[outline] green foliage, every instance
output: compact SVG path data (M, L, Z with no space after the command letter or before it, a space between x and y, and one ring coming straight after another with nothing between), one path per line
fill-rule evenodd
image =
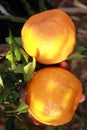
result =
M9 42L8 42L10 46L10 50L13 55L14 55L13 58L15 57L15 61L16 60L20 61L21 59L21 55L20 48L18 44L15 39L14 39L12 34L10 30L9 31ZM7 56L8 56L8 55L7 54ZM8 57L8 59L9 59L9 58Z
M14 102L18 99L20 98L20 97L19 93L14 90L10 91L9 92L7 88L5 91L1 91L0 96L0 103L4 103L3 104L8 106L9 105Z
M0 20L6 20L17 23L24 23L27 18L37 13L37 12L41 12L50 8L52 8L52 6L48 0L36 0L35 3L31 0L19 0L15 2L15 0L12 1L0 0L0 4L5 8L9 15L6 15L2 13L0 13ZM16 6L13 6L14 3Z
M13 22L22 23L23 23L27 20L25 18L14 16L1 15L0 16L0 20L4 19L2 20L8 20Z
M39 3L39 9L41 13L43 11L48 9L47 8L45 5L45 1L44 0L40 0Z
M28 109L28 107L25 103L25 102L20 103L21 93L22 92L18 90L20 90L26 86L27 81L31 80L31 79L33 76L36 66L36 61L34 57L33 58L29 57L25 51L23 49L20 38L14 38L11 31L9 29L9 36L10 37L6 38L6 42L7 42L10 48L8 52L7 51L6 59L0 65L0 104L3 104L5 107L5 113L6 113L11 116L17 116L21 113L26 113ZM15 110L12 106L13 103L16 108Z
M87 58L87 48L83 46L79 45L76 45L75 50L74 48L74 53L70 55L67 59L68 60L72 60L76 59Z
M68 60L72 60L76 59L87 58L87 55L83 54L75 53L77 54L73 54L66 59Z
M87 51L87 48L81 45L76 45L74 51L75 52L82 52Z
M27 0L20 0L23 5L24 8L27 14L31 16L31 15L35 14L35 11L31 9L31 6Z
M20 38L14 38L10 30L9 31L9 38L6 38L6 40L8 43L10 47L10 49L7 54L6 57L7 58L3 61L4 62L0 64L0 91L1 89L0 96L0 103L7 105L12 104L10 103L15 103L20 97L20 95L18 91L18 88L23 87L26 83L28 81L32 78L35 70L36 65L36 61L35 58L33 58L29 57L23 49L22 46ZM20 113L22 111L23 107L23 106L27 106L23 104L21 105L20 106L16 111Z
M8 103L12 103L16 101L20 96L18 92L17 94L17 92L13 90L13 91L8 92L5 98L5 99Z
M24 67L24 80L27 81L31 80L33 77L34 72L36 65L36 61L34 57L33 60L33 61L29 63L25 66Z
M22 113L26 113L28 109L28 106L24 103L26 102L22 102L17 108L18 109L7 111L5 112L8 113L18 113L18 114Z
M36 66L36 62L34 57L33 60L33 61L28 62L29 58L29 57L23 49L21 46L20 48L20 46L14 38L10 30L9 33L9 42L8 42L10 46L10 49L8 53L7 52L6 60L7 58L10 63L10 68L9 69L13 71L15 73L20 73L24 75L24 78L25 82L29 81L33 76L34 71Z

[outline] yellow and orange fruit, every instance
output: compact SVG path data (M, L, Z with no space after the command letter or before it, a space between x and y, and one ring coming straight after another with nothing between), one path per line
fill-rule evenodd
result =
M60 125L70 122L74 114L82 95L82 85L80 81L70 72L62 68L58 67L47 67L42 69L41 69L34 74L34 76L30 82L28 82L26 89L26 103L27 103L29 107L28 110L31 115L38 121L47 125L52 125L57 126L55 125Z
M32 16L25 22L21 31L21 36L23 44L23 46L25 50L31 57L35 57L37 61L43 64L52 64L59 63L65 60L72 52L76 43L76 31L75 26L72 20L69 15L68 16L65 12L58 9L51 9L53 10L48 10L37 14Z

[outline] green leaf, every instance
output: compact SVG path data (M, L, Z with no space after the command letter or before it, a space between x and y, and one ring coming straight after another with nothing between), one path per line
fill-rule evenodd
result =
M22 48L23 46L22 47L22 42L20 37L14 37L14 38L18 45Z
M16 73L20 73L24 74L24 78L26 82L27 81L29 80L33 77L34 69L35 71L36 61L34 57L32 62L28 62L27 65L25 62L21 64L19 64L15 67L14 72Z
M22 48L23 48L21 38L19 37L14 37L15 40L18 45ZM5 40L8 44L9 42L9 37L6 37Z
M18 113L23 113L27 112L28 108L28 105L24 102L22 102L16 110Z
M15 73L20 73L24 74L24 69L25 63L17 65L15 69L14 70Z
M21 57L20 47L14 38L10 30L9 31L9 44L12 50L12 52L15 56L18 61L22 58Z
M13 54L11 50L7 53L6 58L7 60L8 58L8 62L9 60L11 64L10 69L12 69L12 70L16 67Z
M20 0L25 10L29 17L30 16L34 14L36 13L34 12L36 11L32 10L31 6L28 1L29 0Z
M8 60L11 64L10 69L14 70L16 67L15 62L19 61L23 58L20 50L20 45L17 43L10 30L9 31L9 40L7 37L7 41L10 46L10 51L7 53L6 58L7 60L8 58Z
M80 53L76 54L77 53L73 54L66 59L68 60L72 60L76 59L87 58L87 55L79 54Z
M10 103L9 104L14 102L15 101L20 97L19 93L18 93L15 91L9 91L6 96L5 98L6 102Z
M4 111L7 113L18 113L18 114L22 113L26 113L28 110L28 105L24 102L22 102L18 107L17 109L8 111Z
M36 61L34 57L33 56L33 61L29 63L25 66L24 67L24 78L25 82L26 82L32 79L36 65Z
M79 52L86 51L87 49L87 48L81 45L76 45L74 51L75 52Z
M3 15L0 14L0 20L3 20L1 19L5 20L9 20L13 22L22 23L23 23L27 20L25 18L17 16L13 16Z
M21 47L20 49L21 53L23 56L26 62L28 63L29 56L28 55Z

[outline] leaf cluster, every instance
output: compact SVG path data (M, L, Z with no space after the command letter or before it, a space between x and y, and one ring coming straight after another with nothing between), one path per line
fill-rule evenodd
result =
M20 93L19 91L20 89L25 87L27 82L32 79L35 69L36 65L36 61L35 58L33 58L29 57L25 51L24 50L21 43L21 39L19 38L14 38L10 30L9 31L9 36L10 37L6 38L6 41L10 48L6 55L6 57L4 61L2 62L4 63L0 63L0 103L4 105L6 109L13 103L15 104L15 107L17 107L19 103L20 106L19 100L21 97L20 98ZM23 106L24 110L25 108L26 108L26 104L22 104L20 107L20 110L19 108L13 112L17 112L20 113ZM13 109L12 107L11 109ZM23 113L24 111L23 109ZM11 113L11 110L10 111Z

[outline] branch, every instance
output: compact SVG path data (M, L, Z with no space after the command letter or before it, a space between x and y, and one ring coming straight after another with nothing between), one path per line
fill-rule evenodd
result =
M85 9L86 8L74 7L60 7L62 8L58 8L70 14L79 14L77 13L83 14L87 14L87 8Z
M87 9L87 6L80 2L81 1L75 0L74 0L74 4L75 6L80 7L86 9Z

